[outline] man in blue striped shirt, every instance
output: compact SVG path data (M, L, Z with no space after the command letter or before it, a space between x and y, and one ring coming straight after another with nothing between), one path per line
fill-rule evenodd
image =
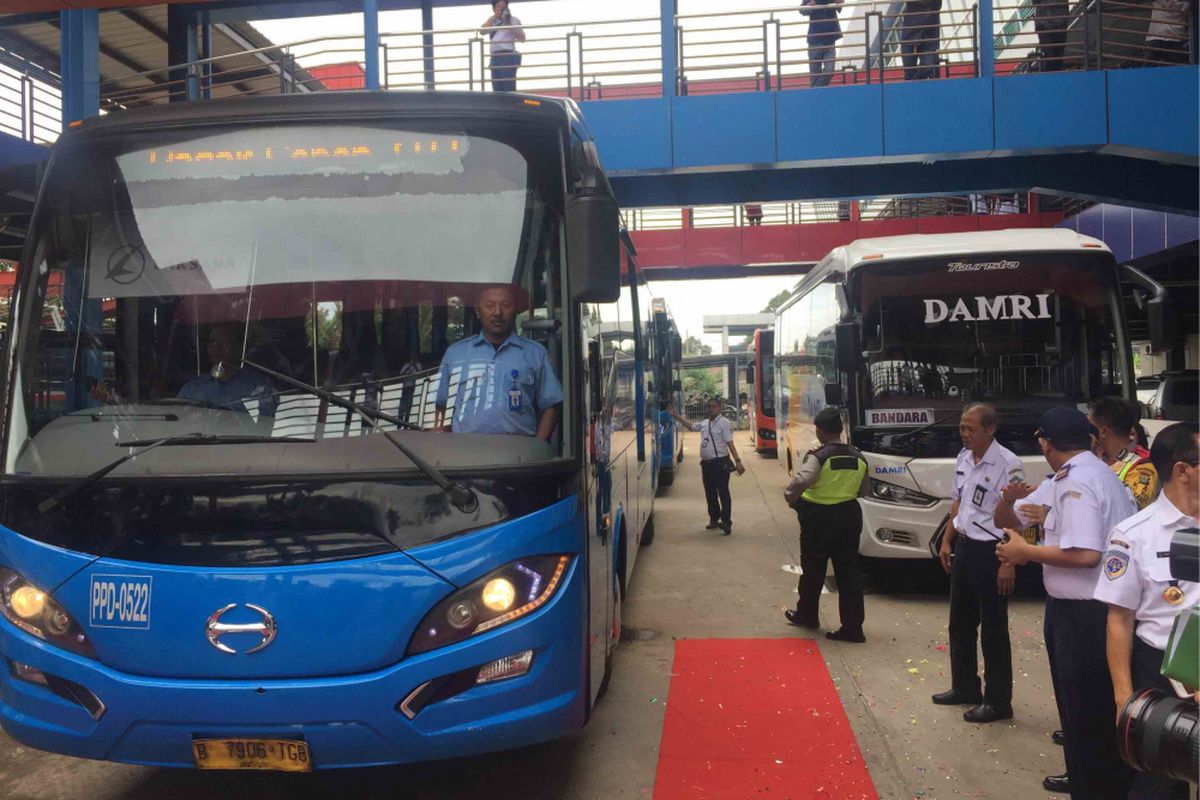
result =
M515 290L511 286L488 287L482 291L475 309L482 326L481 333L463 339L448 348L442 361L436 398L436 424L440 427L448 421L453 432L528 435L549 441L558 425L563 397L561 385L548 361L547 351L541 344L516 334L513 328L518 308ZM452 384L455 390L454 407L447 420L447 412Z

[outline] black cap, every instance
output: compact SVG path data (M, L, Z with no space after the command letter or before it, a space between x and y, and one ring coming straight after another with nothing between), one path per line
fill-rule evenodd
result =
M843 429L841 414L837 408L831 407L825 407L818 412L814 418L814 423L815 427L828 433L838 434L842 433Z
M1096 430L1084 413L1073 407L1065 406L1059 406L1046 411L1040 418L1036 435L1053 441L1077 441L1097 434Z

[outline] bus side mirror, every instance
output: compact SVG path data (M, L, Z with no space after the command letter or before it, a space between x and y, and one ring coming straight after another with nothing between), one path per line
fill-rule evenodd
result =
M747 384L755 384L755 367L753 363L747 364L745 372L745 379Z
M826 406L841 406L843 403L842 385L838 383L826 383L824 386L825 402Z
M1129 265L1122 265L1121 270L1122 283L1134 285L1135 301L1141 293L1144 300L1137 305L1145 307L1149 337L1152 353L1160 353L1175 346L1178 323L1175 305L1165 287L1141 271Z
M568 273L573 301L615 303L620 297L620 220L618 207L612 195L597 193L585 193L569 197L566 206L567 250Z
M671 336L670 345L670 358L673 365L681 362L683 357L683 350L682 339L677 335Z
M861 348L859 332L859 326L854 322L839 322L835 328L837 370L848 372L857 369L861 356Z

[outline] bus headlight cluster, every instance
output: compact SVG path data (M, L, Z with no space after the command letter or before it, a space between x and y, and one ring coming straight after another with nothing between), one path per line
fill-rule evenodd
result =
M59 647L92 658L96 657L92 646L82 629L65 610L42 590L14 571L0 566L0 613L11 623L25 632Z
M464 640L525 616L544 606L561 586L571 559L567 554L531 557L512 562L446 597L422 620L408 647L408 655L414 655Z
M915 490L871 478L869 486L869 494L871 499L892 503L924 507L932 506L937 502L936 498L931 497Z

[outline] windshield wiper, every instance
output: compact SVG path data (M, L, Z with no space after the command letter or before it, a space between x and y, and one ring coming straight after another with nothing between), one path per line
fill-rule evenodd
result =
M893 443L894 444L906 442L919 434L951 420L958 416L961 416L961 412L956 412L934 420L927 424L897 436Z
M156 438L152 439L120 441L115 444L119 447L128 447L133 450L92 473L66 486L53 496L42 501L38 506L38 512L47 513L74 495L94 484L126 462L153 449L162 446L184 446L229 444L272 443L313 443L316 439L297 437L280 437L245 435L207 435L199 432L187 435Z
M243 364L276 380L339 407L356 412L370 422L384 421L400 427L416 430L424 430L420 427L374 408L370 408L315 386L306 383L244 358ZM390 432L384 432L385 438L443 491L457 509L465 513L473 513L479 506L474 492L469 488L449 479L439 470L392 436Z

